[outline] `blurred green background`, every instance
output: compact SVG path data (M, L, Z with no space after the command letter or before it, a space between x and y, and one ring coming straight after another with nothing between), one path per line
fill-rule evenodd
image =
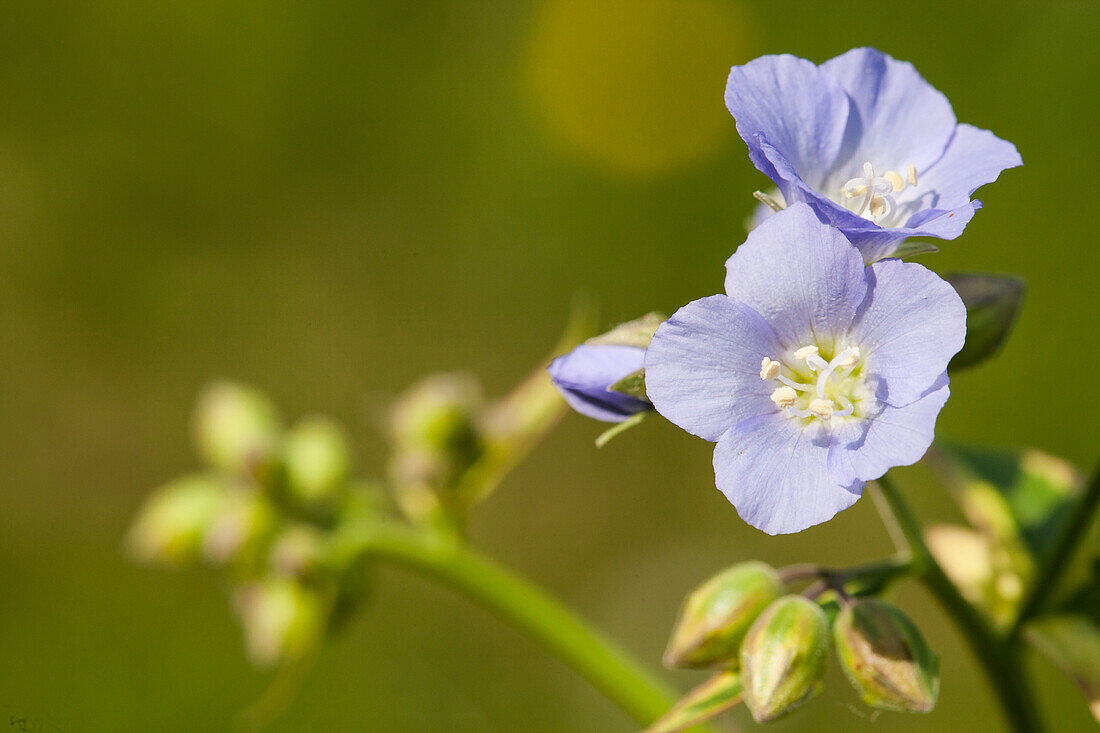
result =
M1090 199L1100 145L1096 129L1100 5L1094 2L752 3L726 0L490 3L196 0L186 2L5 0L0 6L0 376L5 396L0 415L0 650L0 731L21 717L63 731L226 730L267 679L249 668L222 589L210 574L134 568L120 551L127 522L151 487L198 464L189 449L188 418L197 388L215 376L237 377L268 390L289 416L326 411L350 427L366 474L379 474L385 454L377 422L386 398L429 371L466 369L499 395L546 356L578 292L598 296L605 325L716 292L763 177L752 168L721 100L727 68L762 53L788 51L819 61L866 43L911 61L952 100L958 117L1015 142L1026 163L979 193L986 205L963 236L922 261L942 272L975 269L1021 273L1031 285L1019 327L1000 359L956 378L939 433L952 439L1044 448L1086 468L1096 459L1097 414L1071 380L1097 361L1096 204ZM745 525L713 487L709 445L656 420L598 452L591 443L601 426L572 415L474 518L476 543L537 579L655 665L683 593L712 571L741 558L849 563L886 553L890 542L867 499L827 524L792 537L770 538ZM382 571L374 604L330 646L277 730L629 731L630 721L557 662L480 610L412 575ZM834 669L824 695L773 730L998 730L993 701L961 641L926 596L909 586L900 596L943 656L942 702L932 716L869 715ZM1058 731L1092 726L1075 690L1045 662L1033 661L1043 706ZM948 503L918 469L899 475L924 516L952 517ZM695 675L666 673L685 690Z

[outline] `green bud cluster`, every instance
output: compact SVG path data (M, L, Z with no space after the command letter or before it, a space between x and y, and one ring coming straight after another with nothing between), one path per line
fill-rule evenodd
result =
M706 581L686 597L664 658L667 666L718 669L720 674L737 675L742 699L757 722L769 722L787 714L821 693L828 649L834 645L841 668L867 704L878 709L926 713L935 707L938 690L938 658L931 652L914 623L895 606L875 598L851 598L838 591L825 593L824 606L839 609L828 613L815 599L822 591L807 591L807 595L791 595L778 572L764 563L753 561L732 566Z
M273 403L259 391L230 381L210 385L199 397L193 421L197 451L206 464L205 471L175 480L154 493L139 512L128 537L129 550L140 561L184 565L203 563L226 571L252 660L260 666L284 662L309 650L323 637L331 608L349 605L362 591L356 583L345 581L343 570L327 560L326 545L345 514L368 515L377 505L368 487L351 479L351 452L343 432L335 422L323 417L309 417L286 429Z

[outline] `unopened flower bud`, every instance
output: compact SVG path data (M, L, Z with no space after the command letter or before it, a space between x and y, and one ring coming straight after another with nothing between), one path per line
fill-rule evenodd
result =
M344 485L349 473L351 463L350 450L342 430L332 421L323 417L315 417L302 420L289 431L284 441L283 454L287 483L292 495L307 505L325 501L336 495Z
M203 538L202 551L206 558L216 565L229 564L246 564L259 559L261 550L266 544L278 524L278 514L268 498L258 491L238 487L228 492L224 500L213 517Z
M801 596L789 595L775 601L754 621L741 646L740 655L744 700L757 723L774 720L808 701L820 691L829 641L826 615L817 604Z
M311 649L319 640L324 628L324 603L316 592L297 582L286 579L270 579L238 589L235 602L244 628L247 649L254 664L265 667L294 658Z
M180 564L197 561L203 537L226 499L225 488L215 476L195 475L178 479L158 490L146 500L129 532L127 543L131 552L138 560Z
M834 641L842 669L868 705L882 709L913 712L929 712L935 707L939 686L938 657L930 650L916 626L905 614L889 603L876 599L864 599L842 609L834 624Z
M276 409L267 397L257 390L232 381L222 381L209 385L200 396L194 416L195 439L200 454L212 467L235 473L259 476L270 466L280 439L281 425Z
M437 374L427 378L400 397L391 411L390 429L394 445L394 457L390 467L394 480L399 484L423 482L438 486L449 485L482 454L483 442L477 421L482 403L480 388L471 376L460 374Z
M268 564L272 571L281 577L299 578L311 573L321 565L324 543L321 532L313 525L298 523L285 528L273 541L268 555Z
M736 565L716 575L692 592L685 601L664 658L665 664L672 667L705 667L715 665L736 666L738 659L738 648L752 623L766 607L783 594L784 587L775 570L764 563L753 561Z

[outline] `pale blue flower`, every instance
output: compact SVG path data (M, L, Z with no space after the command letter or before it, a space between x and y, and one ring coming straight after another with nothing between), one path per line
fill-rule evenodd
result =
M964 343L966 314L962 301L949 284L919 264L889 258L865 268L860 252L838 230L821 223L806 204L795 204L763 222L727 262L726 295L709 296L684 306L658 329L645 357L647 395L659 413L685 430L717 444L714 454L716 484L747 522L770 534L796 532L827 520L859 499L865 482L882 476L889 467L917 462L932 442L936 417L949 395L946 365Z
M807 202L821 220L840 229L862 252L867 263L890 255L902 240L909 237L957 238L982 203L969 198L977 188L996 179L1002 170L1023 164L1014 146L989 132L966 124L958 124L948 99L924 80L913 66L870 48L854 49L819 66L791 55L764 56L731 70L724 95L755 166L773 180L787 203Z
M606 422L620 422L639 412L652 409L651 403L647 400L609 389L611 385L641 370L644 365L645 349L633 345L591 344L581 344L570 353L557 357L547 369L555 386L571 407L583 415Z

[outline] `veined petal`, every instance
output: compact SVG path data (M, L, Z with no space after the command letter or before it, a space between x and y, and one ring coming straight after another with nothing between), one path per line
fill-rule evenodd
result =
M828 444L815 438L814 431L803 428L801 424L785 415L777 413L743 423L723 436L716 446L713 459L717 488L726 496L746 522L771 535L793 533L824 522L856 502L862 493L863 483L859 481L845 489L828 473Z
M828 466L832 478L842 485L877 479L894 466L910 465L921 459L933 441L936 418L950 396L946 371L920 398L903 407L884 406L883 410L871 419L867 425L851 424L835 432L828 456Z
M755 165L784 189L786 182L758 152L759 135L778 149L790 163L797 176L811 186L820 185L835 162L842 145L847 124L849 101L840 84L810 61L789 55L762 56L742 66L733 67L728 78L725 94L726 105L736 121L737 130L748 146Z
M856 48L822 64L821 69L838 81L850 97L849 131L844 153L847 162L841 161L830 183L837 187L859 172L864 162L871 161L879 171L896 170L904 174L907 164L915 165L921 176L941 157L955 131L957 121L948 99L928 83L910 63L897 60L873 48Z
M762 358L776 355L780 347L772 330L760 315L747 306L722 294L690 302L659 327L646 353L645 363L647 395L659 413L688 432L713 442L734 425L748 418L776 411L769 397L776 384L761 379L759 374Z
M884 402L895 407L902 407L920 398L945 371L950 358L962 348L966 332L966 311L961 299L951 286L937 275L919 264L891 259L878 262L868 267L866 272L870 287L867 298L852 326L852 339L863 351L864 367L868 373L885 384Z
M764 317L787 349L796 349L812 338L815 343L823 343L847 331L867 291L862 257L859 252L839 231L820 222L806 204L795 204L762 222L727 261L726 291L729 296L744 303Z
M631 415L651 407L647 401L618 392L610 391L607 387L644 367L645 349L630 346L582 344L569 353L555 359L548 368L552 381L570 406L578 412L589 417L607 422L621 422Z
M930 192L930 207L949 210L964 206L969 203L971 194L982 185L995 181L1003 170L1022 165L1022 159L1013 144L999 138L991 132L966 124L959 124L956 129L941 158L925 172L921 173L918 187L905 190L899 199L902 203Z

